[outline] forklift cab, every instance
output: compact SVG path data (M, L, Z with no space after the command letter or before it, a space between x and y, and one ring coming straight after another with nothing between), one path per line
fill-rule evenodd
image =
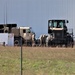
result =
M48 33L52 33L52 31L57 30L67 30L66 23L68 23L68 20L48 20Z
M51 34L52 34L52 36L58 39L63 38L65 37L67 30L66 22L67 23L69 22L66 20L48 20L48 33Z

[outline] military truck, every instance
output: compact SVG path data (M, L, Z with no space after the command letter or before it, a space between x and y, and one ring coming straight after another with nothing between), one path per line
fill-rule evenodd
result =
M20 27L18 28L13 28L11 29L11 33L14 33L14 39L15 37L14 42L15 45L20 45L21 39L22 37L22 44L25 45L29 46L27 45L32 46L33 41L34 43L35 37L35 33L33 32L31 27Z
M28 45L32 46L33 41L34 43L35 37L35 33L33 32L31 27L17 27L17 24L0 24L0 33L14 33L14 45L21 45L21 41L22 42L22 45ZM21 40L21 39L22 39L23 40Z
M67 29L66 23L70 22L67 20L48 20L48 33L54 38L49 41L50 45L55 46L64 46L69 47L69 46L73 47L74 43L73 36L73 29L71 29L71 33L68 32L68 27Z

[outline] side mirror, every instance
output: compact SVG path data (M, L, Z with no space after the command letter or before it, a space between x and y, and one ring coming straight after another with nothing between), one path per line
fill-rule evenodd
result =
M69 23L68 19L67 22L68 23Z

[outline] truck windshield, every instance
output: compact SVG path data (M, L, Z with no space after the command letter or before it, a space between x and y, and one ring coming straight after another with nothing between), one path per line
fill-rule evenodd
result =
M33 32L32 28L28 28L30 29L26 29L26 33L33 33Z
M49 21L49 27L54 28L63 28L64 22L65 21L59 20L55 20L53 21Z
M59 23L59 27L62 28L63 28L63 24L64 25L62 21L60 22Z
M32 31L30 29L26 29L26 33L30 33Z

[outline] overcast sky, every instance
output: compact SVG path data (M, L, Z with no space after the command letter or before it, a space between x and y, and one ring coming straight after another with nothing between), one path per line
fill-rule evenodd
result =
M17 23L18 27L23 26L29 26L33 28L34 32L35 32L37 37L38 37L42 34L47 34L48 32L48 20L51 19L65 19L69 20L69 23L67 24L68 28L73 28L74 30L74 34L75 36L75 31L74 27L75 29L75 0L0 0L0 23L5 23L4 20L5 16L4 14L6 10L5 6L6 7L7 5L7 23Z

